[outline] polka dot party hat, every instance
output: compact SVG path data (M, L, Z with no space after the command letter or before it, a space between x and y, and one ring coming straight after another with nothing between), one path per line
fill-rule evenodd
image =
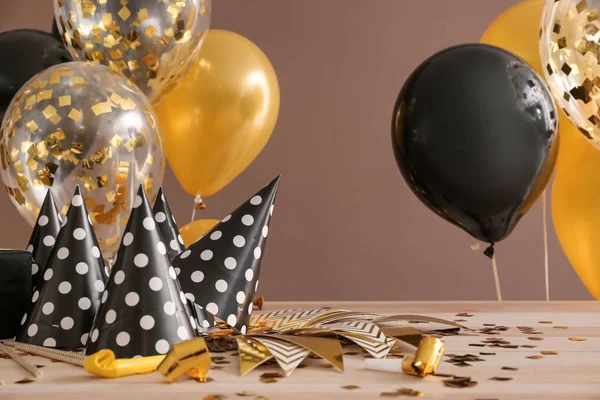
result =
M33 260L32 269L32 286L34 290L38 283L40 270L44 267L53 248L61 226L59 212L52 194L48 189L43 203L26 250L32 253Z
M167 247L168 256L171 260L174 258L184 250L183 240L181 236L170 208L167 201L162 186L159 190L153 209L155 220L158 224L158 228L161 233L164 242Z
M100 305L102 293L105 287L106 278L103 259L79 188L77 186L66 216L66 220L57 237L56 242L45 266L41 273L40 282L44 282L33 293L32 301L33 305L30 313L23 316L21 332L17 339L22 342L50 347L69 348L83 347L86 343L95 315Z
M133 208L102 299L102 303L94 321L86 349L86 354L92 354L104 349L111 349L118 359L166 354L172 345L195 336L196 323L189 313L185 297L180 288L175 271L170 262L166 248L144 191L141 185L133 203Z
M180 270L179 279L186 296L197 304L202 309L216 316L245 335L252 310L252 304L258 284L260 269L279 181L278 177L270 183L218 224L210 231L173 260L174 267ZM205 328L209 321L200 321Z

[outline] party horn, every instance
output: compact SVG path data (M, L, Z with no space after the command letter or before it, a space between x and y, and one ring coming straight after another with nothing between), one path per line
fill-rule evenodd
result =
M444 345L440 339L433 337L423 337L419 344L414 358L406 358L401 362L395 359L366 359L365 364L366 368L372 370L395 372L403 372L407 374L423 377L435 373L442 359L444 351Z
M202 382L206 382L206 376L211 364L210 354L203 338L195 338L190 340L173 345L171 350L167 355L162 363L158 366L158 370L169 382L173 382L185 374Z
M125 359L117 359L111 350L105 349L88 356L84 360L84 368L87 372L97 376L108 378L114 378L127 376L131 375L148 373L156 371L160 363L165 359L165 355Z

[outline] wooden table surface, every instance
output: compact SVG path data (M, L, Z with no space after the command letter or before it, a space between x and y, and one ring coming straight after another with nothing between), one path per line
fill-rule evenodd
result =
M45 365L43 378L28 384L14 384L18 380L28 375L10 360L0 358L0 379L7 383L0 389L0 399L58 399L113 400L142 398L146 400L187 399L200 400L208 398L253 399L259 396L269 399L289 399L312 398L347 399L380 398L382 392L392 392L402 387L422 391L425 399L522 399L600 399L600 302L385 302L337 303L266 303L265 311L296 307L315 308L326 306L350 310L367 311L389 314L423 314L452 320L465 319L464 324L472 328L483 328L485 323L511 327L499 336L516 345L533 345L537 347L511 349L468 346L486 340L487 336L464 333L444 338L447 353L462 354L496 353L493 355L481 355L484 361L474 362L468 367L459 367L443 361L438 373L470 377L479 384L469 388L451 388L444 386L442 377L419 378L397 373L367 371L362 356L344 356L345 373L318 367L325 362L314 359L307 360L308 367L295 371L291 377L281 379L274 383L262 383L258 377L265 372L279 372L276 367L260 367L244 377L239 377L237 357L227 356L232 361L222 370L212 370L209 376L215 380L204 384L185 379L173 384L167 384L159 373L115 379L102 379L88 375L83 369L33 356L26 356L32 363ZM543 340L530 340L531 334L522 333L518 326L533 327ZM555 351L558 355L546 355L539 359L531 359L527 356L541 355L541 351ZM511 381L494 381L491 377L510 377ZM360 387L353 390L343 389L347 385L355 385ZM253 396L241 397L242 392L253 392ZM503 370L502 367L515 367L517 371ZM469 313L469 317L456 316L457 313ZM568 338L581 338L586 340L573 341ZM556 326L569 327L562 330Z

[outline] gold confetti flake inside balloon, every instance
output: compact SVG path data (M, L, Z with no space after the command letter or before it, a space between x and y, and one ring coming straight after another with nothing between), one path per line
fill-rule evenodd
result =
M600 0L547 0L542 19L540 33L540 55L546 79L557 101L570 119L593 145L600 149Z
M0 153L2 161L2 179L13 202L27 222L33 227L47 190L51 189L60 209L66 212L76 185L80 185L88 211L104 256L109 259L115 254L138 186L143 182L149 197L155 198L163 178L165 163L162 140L154 113L146 96L130 81L106 67L95 63L73 62L51 67L34 77L21 88L8 108L0 132Z
M195 56L209 27L212 5L210 0L54 0L54 12L59 31L70 53L75 59L101 63L122 74L138 85L151 101L156 101L184 76L191 61Z

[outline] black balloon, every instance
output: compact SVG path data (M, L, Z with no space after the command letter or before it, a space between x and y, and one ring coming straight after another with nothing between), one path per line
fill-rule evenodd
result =
M505 238L544 190L555 164L558 144L557 125L557 114L551 95L544 82L525 62L505 50L482 44L467 44L446 49L432 56L421 64L406 81L398 97L394 110L392 125L392 143L397 163L406 182L418 198L438 215L463 229L477 239L493 244Z
M17 91L31 78L38 73L54 65L71 61L71 57L61 42L54 38L50 33L34 30L23 29L4 32L0 34L0 55L2 59L0 66L0 119L4 117L6 110Z

